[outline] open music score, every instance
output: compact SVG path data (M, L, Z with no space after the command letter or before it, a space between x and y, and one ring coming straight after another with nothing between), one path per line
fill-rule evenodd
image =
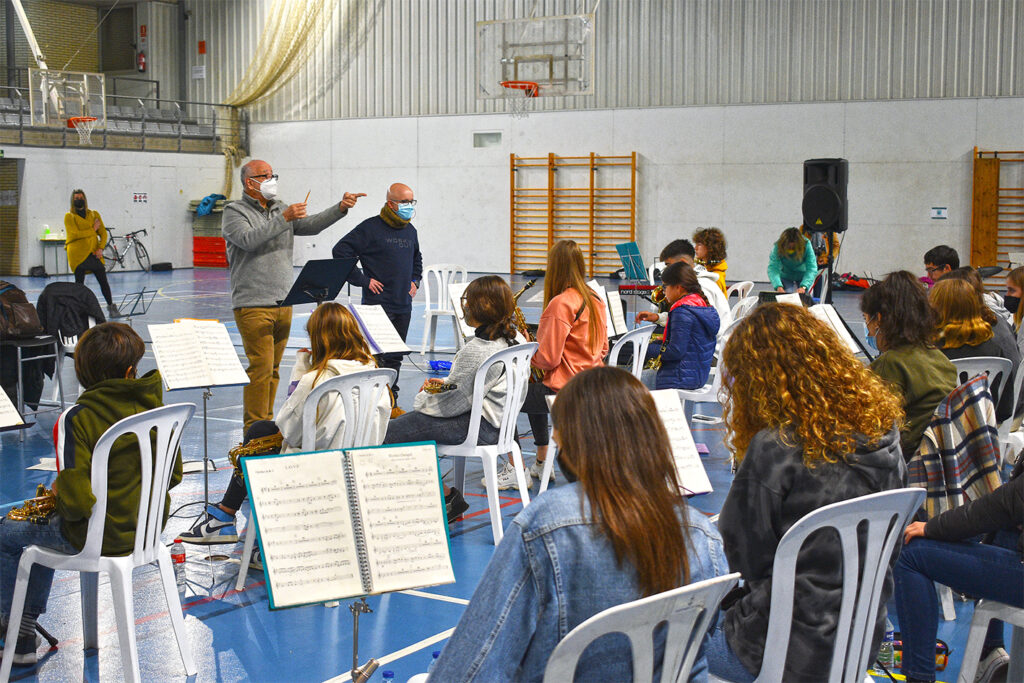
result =
M166 390L222 386L234 386L248 384L249 380L224 324L214 320L181 319L173 323L148 325L155 358Z
M867 354L853 335L845 322L831 304L820 303L807 308L809 312L830 326L835 332L839 338L850 350L854 354Z
M374 355L386 353L410 353L411 350L402 339L382 307L378 305L349 304L347 307L356 319L371 350Z
M686 420L680 397L676 390L665 389L651 391L657 410L668 433L676 465L679 482L687 494L707 493L713 491Z
M22 415L19 413L7 394L6 391L0 390L0 430L23 428L25 425Z
M610 292L596 281L593 279L586 283L589 287L595 291L604 303L606 308L606 323L607 335L610 337L615 337L626 333L629 329L625 320L622 309L621 299L618 291Z
M250 457L242 461L267 575L271 609L275 609L454 582L446 519L435 446L432 442L331 451Z
M472 339L476 330L466 322L461 299L470 283L466 282L450 283L448 289L450 302L458 323L460 331L465 339Z

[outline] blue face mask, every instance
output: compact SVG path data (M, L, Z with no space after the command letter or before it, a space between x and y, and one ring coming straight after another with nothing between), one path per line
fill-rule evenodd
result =
M415 213L415 206L408 204L399 204L396 213L402 220L408 221L412 219Z
M881 350L877 347L876 336L870 333L867 325L865 323L864 330L865 339L868 350L870 351L875 355L879 355Z

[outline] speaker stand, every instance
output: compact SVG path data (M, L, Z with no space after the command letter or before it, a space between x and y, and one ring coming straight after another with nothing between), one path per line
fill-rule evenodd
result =
M834 255L833 251L834 241L834 231L830 230L826 232L827 273L827 291L822 299L822 303L832 304L833 282L833 271L834 263L833 259ZM822 287L826 287L826 283L822 283Z

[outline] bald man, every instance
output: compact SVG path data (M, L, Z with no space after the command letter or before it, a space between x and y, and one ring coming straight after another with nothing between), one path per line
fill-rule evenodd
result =
M308 217L305 202L288 205L277 199L277 177L269 164L262 160L252 160L243 166L240 174L244 194L240 200L231 202L224 207L222 225L228 258L233 312L248 360L247 372L250 383L243 388L244 424L246 430L255 420L272 420L281 359L289 336L292 314L291 307L278 307L277 302L285 298L294 280L292 256L295 235L316 235L344 216L362 194L345 193L341 201L316 215Z
M416 228L410 222L414 215L416 202L412 188L396 182L388 188L385 204L379 215L366 219L339 241L333 248L334 258L357 257L363 269L354 269L347 282L362 288L362 304L381 305L403 340L407 335L412 309L412 301L420 284L422 273L422 260ZM379 365L401 371L402 354L382 354ZM399 390L397 379L391 391L397 397ZM396 408L393 414L402 413Z

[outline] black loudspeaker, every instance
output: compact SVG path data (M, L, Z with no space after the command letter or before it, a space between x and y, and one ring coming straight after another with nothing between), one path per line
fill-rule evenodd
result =
M833 159L812 159L804 162L804 192L802 204L803 223L811 230L819 232L844 232L848 225L847 197L848 163L846 159L835 158Z

